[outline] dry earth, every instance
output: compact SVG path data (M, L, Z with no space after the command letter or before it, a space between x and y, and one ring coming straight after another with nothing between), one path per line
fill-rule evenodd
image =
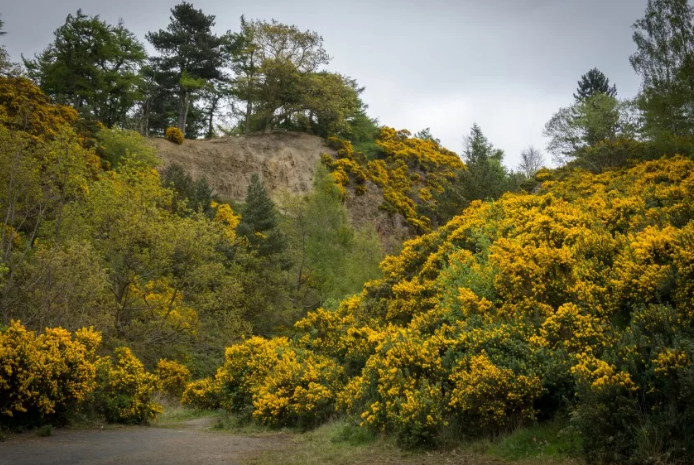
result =
M150 139L164 165L178 164L195 179L206 177L216 196L226 200L243 201L252 175L256 173L260 176L273 200L281 206L286 194L305 194L311 190L316 167L323 153L335 155L334 151L326 146L323 139L303 133L285 132L272 132L209 140L186 140L181 146L164 139ZM401 243L413 236L404 218L400 215L390 215L379 208L383 201L382 190L369 181L365 195L357 196L349 189L345 201L354 226L361 227L366 225L373 226L379 235L387 253L396 253Z

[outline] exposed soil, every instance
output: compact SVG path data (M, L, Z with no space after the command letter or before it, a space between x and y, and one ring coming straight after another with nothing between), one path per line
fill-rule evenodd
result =
M79 464L83 465L128 464L220 464L241 465L251 458L263 452L279 450L289 446L288 437L282 434L266 434L255 436L248 436L208 430L215 419L201 418L169 427L127 427L96 430L54 430L50 437L39 437L32 435L17 435L0 444L0 465L46 465Z
M243 201L252 175L257 172L270 194L275 199L284 192L295 194L306 193L311 189L315 170L322 153L334 154L321 138L302 133L284 132L272 132L208 140L186 140L181 146L164 139L151 139L151 142L166 165L175 163L182 166L195 179L205 176L216 194L226 200Z
M316 167L320 161L321 154L326 153L335 156L335 152L325 145L324 139L307 134L291 132L272 132L209 140L186 140L181 146L164 139L150 139L165 166L176 163L195 179L206 177L216 196L224 200L243 201L252 175L257 172L274 201L280 205L286 194L305 194L311 190ZM405 218L398 214L388 214L379 208L383 202L382 189L368 181L366 195L356 196L349 188L345 202L354 225L358 227L369 225L375 227L387 254L397 253L402 242L413 237Z

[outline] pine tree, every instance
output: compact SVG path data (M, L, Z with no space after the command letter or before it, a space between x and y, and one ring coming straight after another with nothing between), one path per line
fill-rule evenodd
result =
M497 198L506 191L508 184L508 175L502 163L504 154L502 150L495 149L482 132L478 125L474 124L469 135L465 139L465 148L463 154L463 160L468 168L461 176L466 198L470 201L475 200L482 200L490 198Z
M582 101L590 98L599 93L614 97L617 95L617 90L615 85L610 86L610 80L599 69L593 68L581 77L578 83L577 93L573 94L576 101Z
M241 211L241 220L237 228L237 233L248 240L251 247L256 250L259 256L265 257L283 253L286 247L285 239L278 226L277 212L274 204L257 174L253 174L248 188L244 206Z
M175 95L177 100L177 127L187 134L187 120L195 95L211 81L223 79L222 69L226 59L225 46L226 39L213 34L211 29L215 22L215 16L205 14L200 10L196 10L191 3L183 2L172 8L170 22L166 29L148 33L145 37L161 55L152 59L152 68L157 70L155 77L157 84L163 88L168 95Z

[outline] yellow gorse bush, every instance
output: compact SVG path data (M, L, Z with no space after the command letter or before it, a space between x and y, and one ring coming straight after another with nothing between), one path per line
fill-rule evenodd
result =
M314 425L333 412L336 394L342 385L342 371L336 362L328 357L317 355L310 351L298 349L287 338L277 338L270 340L254 337L245 342L228 348L225 357L225 364L219 370L215 378L222 392L222 406L234 412L245 413L252 406L252 416L262 423L273 426L294 425Z
M89 328L78 330L74 335L61 328L46 329L44 333L36 336L34 332L28 331L18 322L14 321L5 331L0 332L0 418L4 417L9 422L9 418L24 416L24 420L14 419L20 424L24 422L39 422L45 419L56 418L60 421L67 409L86 399L95 388L95 351L101 340L100 335Z
M100 358L96 363L98 384L95 393L96 404L108 421L122 423L140 423L149 421L162 412L162 408L151 399L159 386L159 381L156 376L146 371L143 365L128 348L121 347L114 350L113 356Z
M436 444L445 428L454 427L473 435L481 431L502 432L563 409L583 409L578 418L609 419L602 413L611 403L632 406L642 402L654 413L668 408L669 402L679 402L691 369L691 346L685 340L694 329L694 161L675 156L595 175L581 170L540 173L544 184L536 194L507 194L495 202L473 202L466 211L435 232L407 241L399 255L386 258L381 265L383 278L366 284L362 294L346 299L334 310L318 309L297 323L295 340L252 338L227 350L225 363L214 381L188 387L191 399L218 388L223 406L269 425L312 424L326 417L329 409L360 416L362 426L396 434L402 445ZM368 179L374 182L399 176L403 186L413 181L401 162L426 155L415 151L405 134L385 131L382 141L397 155L390 166L381 159L369 165ZM339 160L352 160L349 145L339 149ZM353 174L346 161L334 166L337 171Z
M190 380L191 376L190 370L185 366L177 362L164 359L160 359L155 368L154 373L158 378L160 388L165 394L174 399L180 400Z
M179 128L175 127L168 127L165 132L165 137L166 139L179 145L183 144L185 138L183 132Z

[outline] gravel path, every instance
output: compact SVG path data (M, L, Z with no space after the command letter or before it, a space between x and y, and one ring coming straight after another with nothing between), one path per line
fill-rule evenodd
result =
M221 464L240 465L247 459L263 451L281 449L287 445L286 437L281 434L255 437L237 435L221 432L203 432L195 421L172 428L144 427L128 427L99 430L54 430L51 437L17 436L4 443L0 443L0 465L117 464Z

